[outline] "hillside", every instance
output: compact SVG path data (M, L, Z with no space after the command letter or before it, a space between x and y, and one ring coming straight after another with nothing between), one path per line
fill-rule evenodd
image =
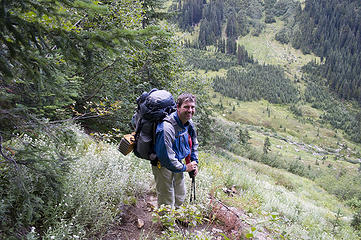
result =
M86 134L77 126L64 124L62 128L74 132L74 146L66 150L66 154L77 158L70 166L70 173L63 176L66 181L62 200L53 211L58 212L59 222L46 230L43 239L86 239L90 238L113 239L127 239L127 237L138 239L209 239L225 238L236 239L240 237L248 239L306 239L310 238L327 239L359 239L349 224L352 218L352 211L336 198L325 191L312 181L280 169L270 167L247 158L241 157L222 149L200 152L200 172L196 182L196 191L197 201L161 218L157 213L154 184L149 162L140 159L131 154L124 157L117 149L117 145L95 140ZM189 227L185 228L175 223L176 214L180 214L191 223ZM27 235L35 239L39 237L35 230ZM190 189L190 179L186 177L187 189ZM160 226L169 226L166 230ZM144 225L137 227L141 221ZM37 142L40 146L44 142Z
M110 240L137 239L225 239L361 239L361 113L357 89L349 91L350 86L359 84L358 80L347 84L341 81L342 75L358 73L346 60L359 50L358 46L348 47L344 43L354 39L359 13L342 3L337 5L337 18L330 13L337 1L279 0L153 0L141 2L128 0L112 1L45 1L15 0L1 4L0 60L0 239L106 239ZM149 161L137 158L133 153L124 156L117 149L122 136L133 131L129 124L136 107L136 97L153 88L166 89L176 96L185 91L197 94L197 109L194 119L198 133L200 172L196 179L196 201L190 202L191 181L186 174L187 201L180 209L172 209L157 205L154 179ZM334 33L341 27L346 34L328 36L321 28L326 16L333 20L326 28ZM347 52L343 57L346 62L330 67L340 50ZM313 39L307 27L311 20L319 39ZM320 39L336 42L333 48L323 48ZM336 75L335 70L344 66L349 70ZM317 10L323 3L325 7L316 18ZM355 13L355 19L346 22L351 13Z
M278 102L270 97L263 99L248 97L250 91L258 91L255 96L259 96L259 90L247 86L247 75L240 77L230 77L230 72L238 68L238 75L250 70L245 66L241 64L238 52L234 54L226 49L227 54L221 54L222 46L218 45L219 40L207 42L204 49L195 43L201 41L199 34L202 29L202 18L199 24L194 25L191 31L179 35L183 37L186 47L193 47L184 53L187 62L201 75L213 80L213 90L208 91L215 114L215 121L223 122L212 129L230 135L234 138L242 138L237 133L247 132L249 138L248 142L251 149L262 152L267 137L270 141L271 147L270 159L265 159L257 154L241 150L236 150L236 141L223 142L213 141L215 145L270 166L287 170L295 174L309 178L319 186L355 207L354 200L358 198L359 179L361 160L361 150L358 138L352 137L345 125L349 126L345 121L343 125L336 125L332 116L332 106L324 107L318 107L329 100L334 104L339 106L339 120L344 121L349 117L341 112L359 112L359 105L345 102L326 89L318 81L319 95L313 97L319 102L310 101L310 95L315 94L312 85L313 80L306 66L321 62L320 58L312 54L305 55L301 50L294 49L291 43L282 43L277 40L277 35L286 23L285 17L275 17L273 21L264 25L259 33L242 35L237 38L236 44L244 47L249 56L258 64L279 66L284 72L284 76L293 83L299 94L295 102ZM230 37L226 34L229 19L224 24L220 39ZM265 97L272 89L264 89L260 88ZM327 100L320 98L321 93L328 95ZM358 120L353 120L353 125L359 126ZM222 129L221 124L226 124Z

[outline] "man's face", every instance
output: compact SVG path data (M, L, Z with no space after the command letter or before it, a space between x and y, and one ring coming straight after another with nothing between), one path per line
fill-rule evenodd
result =
M195 102L189 101L184 101L180 107L177 107L177 111L179 118L183 124L184 124L193 117L193 116L195 112Z

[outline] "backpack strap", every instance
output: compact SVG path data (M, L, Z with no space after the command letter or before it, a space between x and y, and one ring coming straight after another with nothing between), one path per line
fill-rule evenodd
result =
M159 122L155 122L153 125L153 137L152 135L153 139L152 139L153 141L153 146L155 146L156 140L156 129L158 124L162 122L167 122L171 124L173 123L166 117L167 118L165 118Z
M153 125L153 130L152 139L153 137L152 142L154 148L156 141L156 130L159 123L163 122L167 122L171 124L173 123L171 122L167 117L165 118L159 122L154 122ZM155 158L154 160L151 160L151 164L154 166L158 166L158 167L160 166L160 162L158 158L155 154L154 152Z

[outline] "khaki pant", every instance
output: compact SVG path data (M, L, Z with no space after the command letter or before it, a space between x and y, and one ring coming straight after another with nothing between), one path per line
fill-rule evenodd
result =
M158 200L158 207L163 204L165 205L169 205L176 208L180 207L184 201L186 196L186 192L184 176L183 172L179 173L175 173L171 171L164 167L159 168L156 166L152 166L152 170L155 178L156 187Z

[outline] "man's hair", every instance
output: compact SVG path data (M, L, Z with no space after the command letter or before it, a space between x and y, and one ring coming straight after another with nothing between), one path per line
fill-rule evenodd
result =
M179 96L177 100L177 107L180 107L183 103L188 101L196 103L196 98L193 94L187 93L183 93L180 95Z

